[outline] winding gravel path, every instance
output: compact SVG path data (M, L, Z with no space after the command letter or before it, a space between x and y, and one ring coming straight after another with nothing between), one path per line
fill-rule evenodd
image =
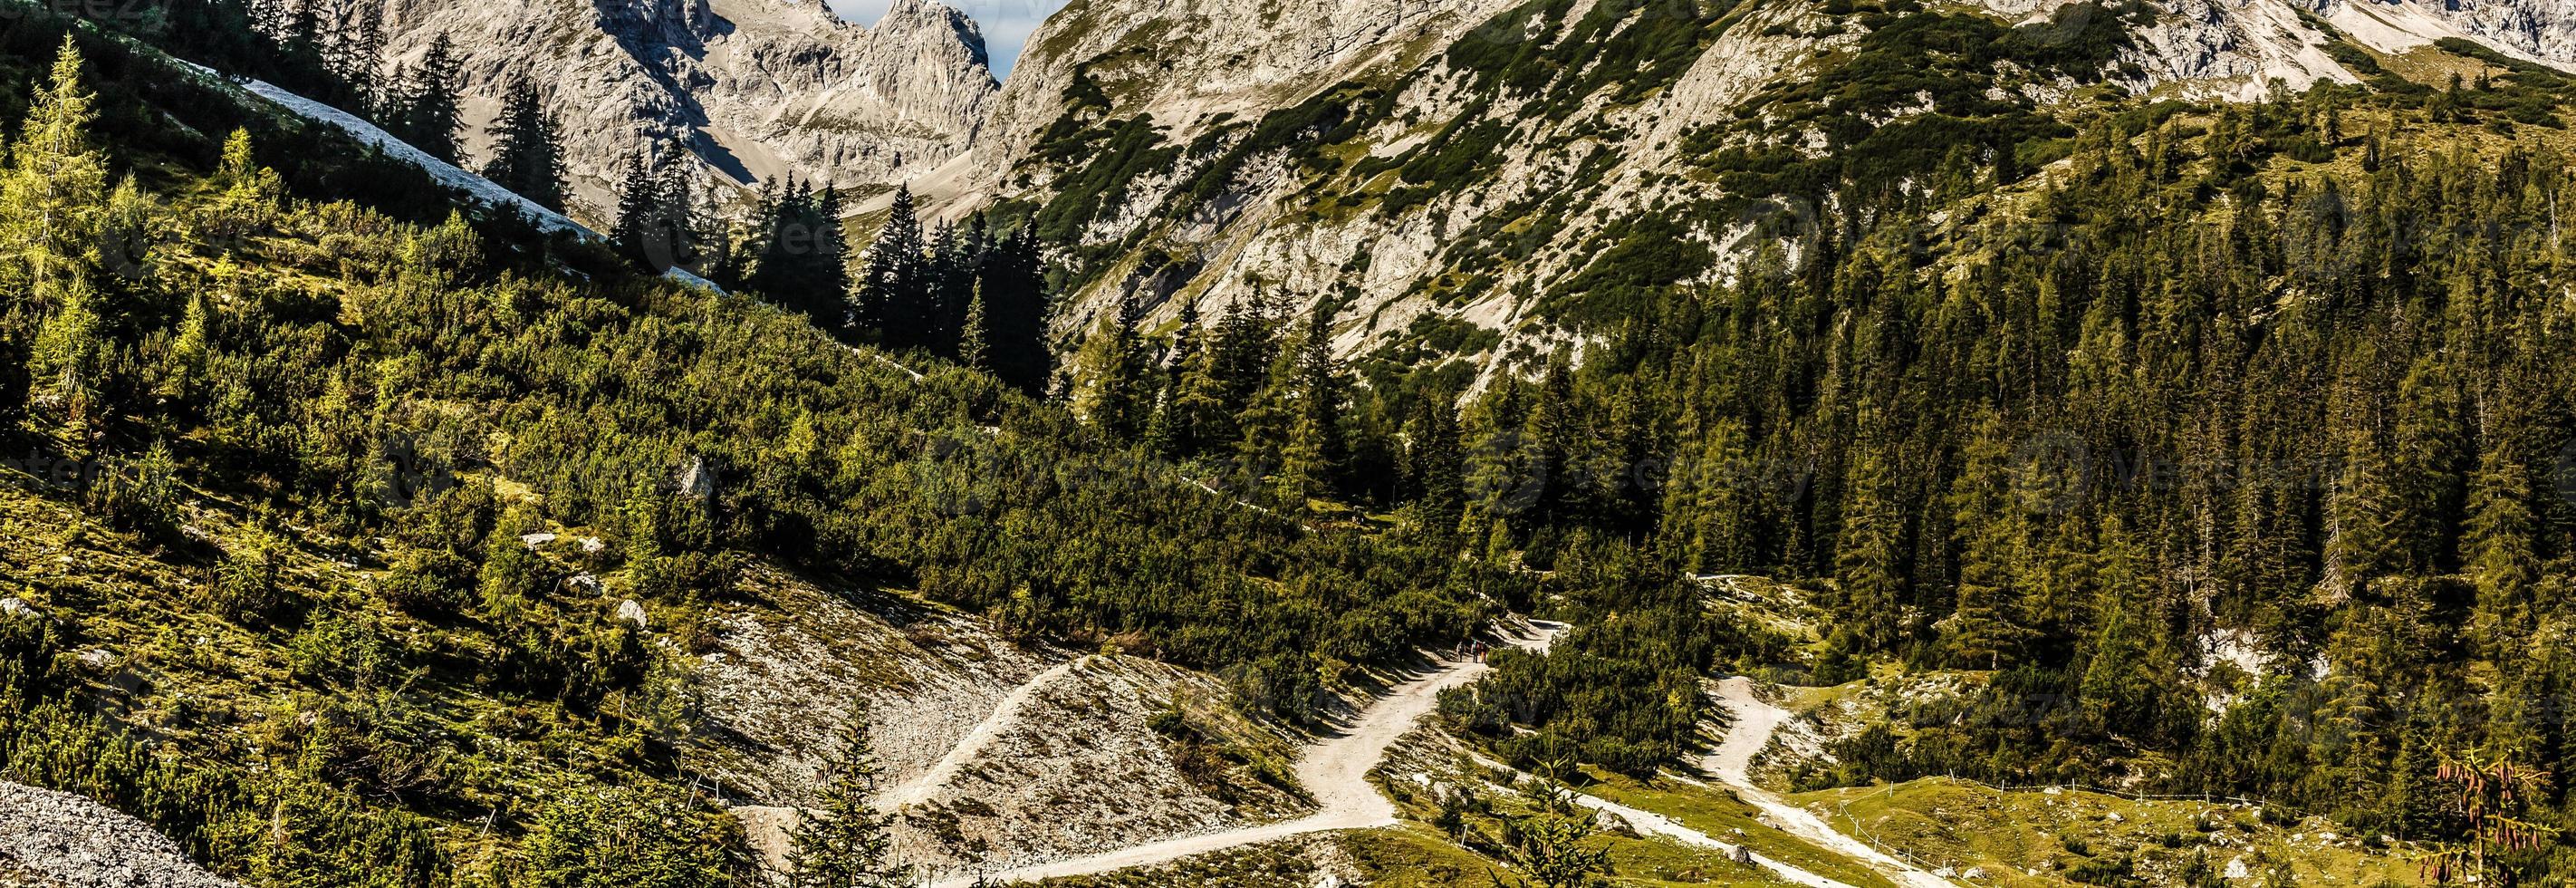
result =
M1439 692L1469 684L1490 671L1485 663L1455 662L1395 688L1362 711L1344 734L1309 745L1296 767L1297 777L1319 804L1316 813L1290 821L1159 841L1061 861L988 874L991 881L1003 883L1103 873L1170 862L1195 855L1320 832L1388 826L1396 822L1396 809L1366 777L1384 758L1389 747L1436 707ZM1510 640L1514 647L1543 651L1563 626L1551 623L1534 623L1534 635ZM935 888L966 888L977 881L971 876L938 881Z
M1718 747L1699 761L1700 768L1736 793L1739 798L1763 811L1783 831L1866 866L1907 888L1959 888L1949 880L1889 855L1860 840L1832 828L1813 812L1792 804L1754 784L1748 772L1752 761L1768 744L1774 731L1790 714L1760 699L1752 679L1738 675L1719 683L1717 699L1734 719L1728 733Z
M1772 872L1787 882L1811 888L1854 888L1849 885L1716 838L1666 817L1577 792L1573 799L1577 804L1620 817L1641 834L1660 837L1686 845L1714 849L1730 856L1747 860Z
M926 801L950 782L964 765L978 755L1007 727L1019 721L1030 700L1041 690L1068 675L1087 658L1078 658L1055 666L1017 687L997 703L992 712L937 761L915 778L881 795L873 804L880 811L892 812L905 806Z

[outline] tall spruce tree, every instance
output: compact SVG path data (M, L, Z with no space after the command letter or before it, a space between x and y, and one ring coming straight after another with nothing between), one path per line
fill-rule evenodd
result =
M856 702L840 736L840 746L822 770L818 802L792 834L790 885L794 888L894 888L907 884L908 869L895 861L888 816L878 813L870 802L882 770L873 752L865 704Z
M1848 473L1849 483L1841 508L1842 522L1836 544L1834 567L1846 613L1842 622L1866 651L1882 649L1894 640L1904 581L1901 562L1904 529L1898 503L1894 473L1880 449L1865 441L1856 445Z
M899 186L883 228L867 253L865 271L857 286L856 300L861 315L875 321L880 342L896 350L926 346L933 320L923 234L908 187Z
M559 128L546 111L532 81L523 77L513 84L494 123L492 156L483 171L486 178L542 206L562 212L566 195Z
M17 141L12 146L6 180L0 186L0 248L5 248L9 275L38 287L84 270L96 243L106 205L107 177L105 157L91 145L90 130L97 117L95 98L82 83L83 60L75 41L67 35L53 66L49 83L38 90ZM49 294L37 292L40 301Z
M662 217L659 203L663 195L662 186L644 155L640 153L629 156L617 190L617 215L610 232L610 240L619 252L633 262L659 273L667 267L657 255L655 245L660 234L654 229Z
M920 288L915 309L917 347L939 356L952 357L956 354L959 316L963 300L971 297L971 292L961 291L958 285L961 280L971 281L974 258L965 254L954 226L943 223L937 227L929 239L923 259Z
M1055 364L1045 335L1050 309L1043 259L1036 236L1030 226L1023 225L1013 236L997 240L978 272L978 289L985 303L988 322L987 344L994 373L1005 383L1033 396L1043 391Z
M802 212L798 205L801 197L791 176L783 181L775 180L764 182L751 215L751 243L746 246L747 255L738 278L733 282L737 288L755 292L783 305L792 287L796 259L791 253L809 243L808 233L802 229Z
M444 33L434 36L417 66L409 68L409 79L399 87L402 95L399 132L406 142L438 159L454 163L460 160L459 137L463 130L463 119L457 92L463 81L462 59L456 55L452 42Z
M690 155L682 152L665 157L653 172L654 197L652 211L662 261L673 267L696 269L706 258L704 247L710 238L697 217L690 173Z
M989 372L993 369L989 341L990 322L986 303L979 285L969 297L967 309L961 323L961 333L956 356L959 363L970 369Z
M850 272L850 260L843 215L844 206L836 186L828 184L805 210L804 223L811 231L812 248L803 258L804 276L811 282L808 292L815 311L832 315L827 327L848 336L857 332L850 298L857 284Z
M1136 330L1137 317L1130 306L1123 303L1104 313L1078 355L1076 365L1074 411L1116 442L1134 442L1140 437L1152 394L1148 382L1149 363L1144 345Z
M1411 491L1417 499L1426 529L1443 536L1455 533L1463 516L1465 501L1465 459L1460 422L1455 403L1447 398L1425 397L1418 400L1406 430L1405 466Z

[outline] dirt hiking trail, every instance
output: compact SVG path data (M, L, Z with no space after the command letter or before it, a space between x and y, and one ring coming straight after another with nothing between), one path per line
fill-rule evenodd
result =
M1791 714L1760 699L1754 680L1739 675L1719 683L1717 698L1733 719L1727 734L1716 749L1701 758L1699 768L1733 791L1739 798L1763 811L1778 828L1827 851L1852 859L1907 888L1958 888L1953 882L1889 855L1860 840L1832 828L1813 812L1792 804L1752 783L1749 772L1752 761L1768 744L1773 733Z
M1362 710L1342 734L1313 743L1305 750L1296 767L1297 778L1318 803L1318 811L1296 820L1152 842L1082 857L985 874L990 882L1003 883L1095 874L1159 864L1201 854L1319 832L1380 827L1396 823L1396 809L1366 777L1384 758L1389 747L1436 707L1439 692L1471 683L1489 671L1487 664L1469 661L1445 663L1434 671L1397 686ZM1563 625L1533 620L1531 635L1506 640L1506 645L1531 650L1545 650ZM974 876L962 876L934 882L936 888L965 888L976 883ZM1007 701L995 711L997 719L1014 706Z

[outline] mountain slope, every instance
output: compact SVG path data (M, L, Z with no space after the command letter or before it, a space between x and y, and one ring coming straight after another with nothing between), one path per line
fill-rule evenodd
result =
M2024 172L2061 154L2076 128L2135 97L2260 99L2275 89L2365 80L2336 52L2425 53L2441 38L2475 38L2518 58L2564 57L2564 4L2497 5L2204 0L2104 5L2047 0L1998 0L1977 6L1772 0L1378 4L1355 10L1324 2L1229 16L1227 3L1148 4L1093 0L1068 6L1040 31L968 155L922 181L947 216L988 205L1031 218L1068 249L1077 287L1057 329L1070 337L1122 302L1163 323L1195 300L1206 315L1282 289L1304 304L1329 297L1349 301L1337 346L1344 355L1461 356L1480 366L1556 349L1616 321L1626 293L1715 281L1760 243L1810 230L1852 190L1925 189L1953 145L1965 145L1968 164Z
M564 131L568 165L580 200L596 216L615 206L612 190L628 156L641 152L653 157L680 147L702 161L705 181L740 186L794 177L857 189L906 179L965 150L997 85L986 65L980 31L962 13L926 0L900 0L871 28L842 22L819 0L647 0L603 4L574 0L427 1L391 5L385 22L388 60L415 60L438 35L449 39L464 62L461 91L476 129L497 111L502 94L523 78L535 84Z
M286 94L213 76L90 24L33 10L0 19L0 80L57 139L11 140L0 232L61 234L0 261L0 277L27 295L0 319L0 440L28 458L0 465L0 777L79 793L161 828L189 854L247 885L724 885L753 863L731 802L798 803L856 699L878 703L889 764L924 772L1062 641L1125 650L1029 695L1032 721L1001 725L899 829L942 863L1042 854L1284 816L1297 802L1269 759L1378 668L1485 623L1517 588L1510 578L1403 539L1315 536L1106 446L1058 410L955 367L910 373L759 302L646 275L550 218L479 210L468 180ZM1051 828L1069 798L1090 835ZM1073 747L1031 725L1084 724Z

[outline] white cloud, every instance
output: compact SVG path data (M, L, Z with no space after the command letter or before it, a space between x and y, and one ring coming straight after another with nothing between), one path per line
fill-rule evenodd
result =
M1065 0L938 0L966 13L977 22L985 36L992 67L997 76L1007 76L1031 32L1049 15L1064 5ZM845 20L873 26L884 13L891 0L829 0L833 9Z

